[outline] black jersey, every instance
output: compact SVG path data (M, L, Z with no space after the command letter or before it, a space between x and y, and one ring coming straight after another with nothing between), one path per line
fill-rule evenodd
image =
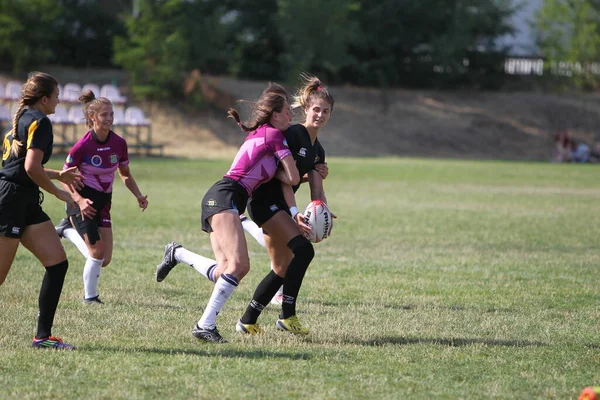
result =
M289 127L284 133L288 146L291 151L301 178L308 172L312 170L316 164L321 164L325 163L325 152L317 138L314 144L311 143L310 135L305 127L300 124L296 124ZM257 198L271 198L276 193L281 194L281 182L275 178L270 181L265 183L255 190L252 197ZM298 190L300 183L293 187L294 193Z
M53 137L52 124L46 115L39 111L34 109L27 109L19 119L17 132L15 136L12 131L6 134L3 140L2 167L0 170L0 180L4 180L28 187L37 188L38 186L31 179L25 170L25 159L28 148L41 149L44 153L42 164L47 163L52 154ZM11 151L11 145L15 137L19 140L23 143L16 156Z

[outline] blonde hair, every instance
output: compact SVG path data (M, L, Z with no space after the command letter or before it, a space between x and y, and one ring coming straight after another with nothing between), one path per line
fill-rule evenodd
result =
M255 102L251 103L252 112L250 120L245 125L241 120L238 111L233 108L229 109L228 114L228 118L233 118L244 131L249 132L256 130L260 126L268 122L271 118L274 112L281 112L287 101L287 92L281 85L274 83L269 83L269 85L262 93L260 98Z
M31 72L28 77L22 88L21 95L12 123L12 133L13 139L11 147L11 153L16 156L23 145L23 140L17 139L18 129L18 122L20 118L26 110L25 107L29 107L37 103L43 96L50 97L55 89L58 85L58 81L52 76L48 74L40 72Z
M83 112L86 124L90 129L93 125L93 122L90 117L90 113L96 113L102 105L110 105L112 108L112 104L110 100L104 97L96 98L92 90L88 90L83 92L78 99L83 105Z
M333 97L329 92L327 86L315 76L305 73L300 73L300 79L302 80L303 84L293 97L294 101L291 108L301 107L303 110L310 106L316 99L324 99L330 104L332 111L334 106L334 101Z

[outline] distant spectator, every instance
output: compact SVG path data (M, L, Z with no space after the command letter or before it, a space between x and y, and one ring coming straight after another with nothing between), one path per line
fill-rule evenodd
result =
M590 153L590 157L589 161L593 163L600 163L600 142L596 142L593 146L591 151Z
M573 148L574 143L573 142L568 131L561 131L556 134L555 139L555 151L552 158L552 162L570 162L571 160Z
M560 131L555 137L555 153L552 160L554 162L568 162L583 163L590 162L590 155L591 153L589 145L583 142L578 142L572 139L568 131Z

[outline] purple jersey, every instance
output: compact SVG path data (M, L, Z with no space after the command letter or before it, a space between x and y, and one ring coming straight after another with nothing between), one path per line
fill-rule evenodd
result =
M291 154L284 136L282 132L268 124L264 124L248 135L239 150L229 170L224 176L235 180L245 188L249 196L261 184L271 180L275 174L278 166L278 162Z
M89 131L72 147L66 160L63 169L75 166L79 169L84 179L84 184L89 187L95 190L106 193L112 192L112 188L115 172L118 167L127 166L129 163L127 146L126 141L111 130L105 142L100 142L95 138L95 134Z

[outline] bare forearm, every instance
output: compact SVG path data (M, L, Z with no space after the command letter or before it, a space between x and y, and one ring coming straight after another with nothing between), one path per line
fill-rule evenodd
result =
M47 192L55 196L59 193L60 189L53 184L49 176L41 165L30 165L25 167L27 173L34 183Z
M128 189L136 198L142 196L141 192L133 176L129 175L130 176L123 176L122 179L123 182Z

